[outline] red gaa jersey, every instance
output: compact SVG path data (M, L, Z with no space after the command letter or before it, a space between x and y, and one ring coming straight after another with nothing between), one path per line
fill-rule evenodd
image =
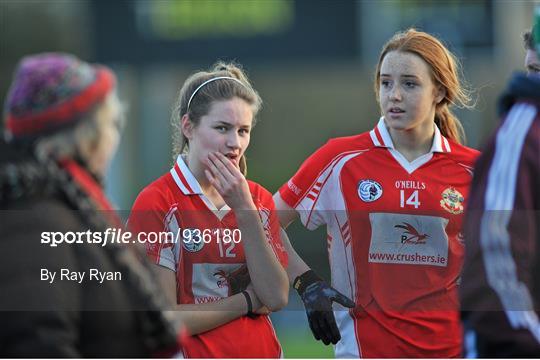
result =
M242 270L241 267L246 264L240 231L237 227L235 216L228 206L218 210L208 198L204 195L200 186L182 159L178 157L177 161L172 169L143 190L134 203L129 221L130 230L139 235L143 232L170 233L173 241L158 241L148 238L146 245L148 255L155 263L170 269L177 273L177 303L182 304L199 304L217 301L232 295L229 283L229 278ZM201 358L247 357L252 358L273 357L281 357L281 348L268 316L259 316L254 319L244 316L226 324L209 331L189 337L183 341L184 356ZM259 212L266 236L276 256L284 267L287 262L287 256L279 237L279 224L271 194L257 183L247 181L255 204Z
M458 357L461 352L461 332L457 294L457 283L464 254L461 232L463 212L472 175L472 165L479 152L446 139L436 126L431 151L409 163L395 148L382 117L378 124L372 131L355 136L332 139L307 159L292 179L278 190L284 201L299 212L303 224L309 229L314 229L323 224L327 226L327 236L333 287L356 301L357 308L348 312L336 304L335 315L343 339L335 346L336 357Z

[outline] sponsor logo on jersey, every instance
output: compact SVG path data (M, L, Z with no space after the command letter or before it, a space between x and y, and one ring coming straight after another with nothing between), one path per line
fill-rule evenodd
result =
M442 192L442 199L440 202L441 207L447 211L455 215L463 213L464 208L463 206L464 198L462 194L453 187L449 187Z
M214 296L203 296L199 297L195 297L195 304L199 304L212 303L220 300L224 297Z
M447 218L431 216L394 213L370 213L371 233L371 240L369 249L368 260L371 263L422 265L448 267L448 238L445 230L449 222Z
M401 244L426 244L426 239L430 236L427 234L422 234L415 229L414 226L406 222L404 222L401 224L393 226L396 228L405 229L401 235Z
M182 237L183 235L182 245L185 250L189 252L197 252L201 250L204 246L204 242L201 236L200 231L194 231L197 229L191 229L187 228L182 230Z
M249 273L246 265L242 265L241 267L231 272L228 272L222 269L219 270L212 275L217 279L216 284L219 288L228 287L228 296L231 296L244 290L249 285L250 281Z
M231 263L227 264L219 263L193 263L192 272L191 285L192 293L195 299L195 303L201 303L215 301L230 296L233 291L232 286L239 283L245 287L249 284L249 274L245 263ZM216 257L207 260L215 261L219 261L219 254L210 251L207 255ZM190 279L184 279L189 282Z
M217 283L218 288L223 288L224 286L228 286L228 274L223 270L219 270L219 271L213 274L217 279L216 285Z
M358 185L358 194L361 200L365 202L371 202L375 201L381 197L383 192L382 186L377 182L368 178L367 180L361 180Z

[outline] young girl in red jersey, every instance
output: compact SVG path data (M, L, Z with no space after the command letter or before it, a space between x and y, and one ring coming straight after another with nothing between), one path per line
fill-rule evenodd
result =
M158 272L168 297L175 302L190 336L184 343L184 356L209 358L240 357L281 357L281 349L267 314L285 307L288 296L288 283L285 269L287 256L280 239L279 224L271 194L261 186L245 179L246 169L245 152L249 144L255 117L261 105L261 99L241 70L232 64L218 63L211 71L196 73L187 79L182 88L172 119L176 160L172 169L143 190L134 203L129 222L130 227L135 233L166 232L178 237L178 241L147 243L147 253L158 265Z
M461 125L448 107L454 104L467 105L469 98L460 85L455 58L438 39L426 33L411 29L393 36L382 50L375 73L375 89L382 116L373 130L359 135L331 140L307 159L297 172L274 196L282 225L286 226L298 217L309 230L326 224L332 279L332 288L320 279L298 256L286 240L285 244L290 256L288 274L305 304L310 326L316 338L327 344L334 342L336 357L458 357L461 353L461 331L457 298L457 287L464 251L460 230L471 177L471 169L478 152L460 144ZM332 314L332 300L350 309L340 307Z

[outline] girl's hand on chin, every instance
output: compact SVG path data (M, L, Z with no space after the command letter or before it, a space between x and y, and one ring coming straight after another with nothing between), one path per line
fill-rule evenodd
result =
M231 209L236 210L251 210L255 209L247 181L238 168L225 156L218 152L213 152L208 155L207 165L208 169L205 170L205 174L210 182Z

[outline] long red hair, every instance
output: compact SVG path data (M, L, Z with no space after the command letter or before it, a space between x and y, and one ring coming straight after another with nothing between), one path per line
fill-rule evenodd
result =
M463 127L456 116L452 112L449 107L452 105L469 108L470 98L470 94L462 85L459 78L459 72L460 64L456 57L436 38L430 34L412 29L405 30L407 31L397 33L385 44L380 54L376 69L374 86L377 97L379 100L380 88L380 73L382 61L389 52L396 51L413 53L421 58L428 64L431 71L432 80L438 85L443 87L446 91L446 95L442 101L436 106L435 122L444 136L460 143L464 137Z

